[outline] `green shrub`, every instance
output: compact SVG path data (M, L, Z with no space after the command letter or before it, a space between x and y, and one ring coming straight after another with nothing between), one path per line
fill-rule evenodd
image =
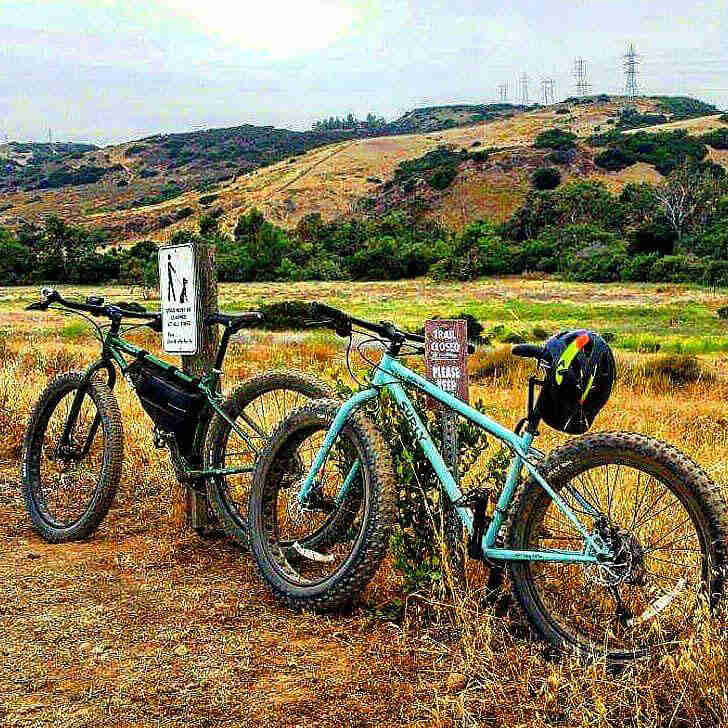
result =
M619 171L635 164L637 160L630 154L619 148L612 148L604 151L595 157L595 164L599 167L608 171Z
M659 258L659 254L654 252L652 253L643 253L627 257L624 261L620 271L620 279L625 281L644 282L650 280L650 273L654 264Z
M611 282L619 280L621 271L626 260L626 246L596 244L572 252L567 258L564 274L567 280L587 282Z
M602 163L617 168L619 164L631 159L632 163L641 161L652 165L665 176L685 161L698 162L704 159L707 154L707 148L700 139L689 136L685 130L652 133L641 131L634 134L627 135L614 131L590 137L589 142L591 146L607 146L612 152L609 156L599 155Z
M659 258L654 262L650 270L648 281L655 282L702 283L706 281L709 269L709 265L706 259L688 255L671 255Z
M677 234L674 229L662 218L658 218L642 224L633 231L630 242L629 251L632 253L649 253L656 252L662 255L667 255L672 253L677 240Z
M552 190L559 186L561 182L561 175L559 171L552 167L545 167L536 170L532 177L532 181L535 188L539 190Z
M483 163L488 161L490 152L487 150L480 150L469 155L469 158L478 163Z
M571 161L570 150L554 150L547 156L547 160L553 164L566 165Z
M576 146L577 136L570 132L557 128L553 128L538 135L534 143L534 148L545 148L563 150L571 149Z
M100 180L109 170L105 168L96 166L82 166L75 169L71 169L65 168L56 170L50 173L37 184L37 189L54 189L66 186L77 186L91 184Z
M722 149L720 150L728 149L728 129L716 129L701 136L700 139L703 143L708 145L716 149Z
M208 206L220 197L218 194L210 194L208 195L204 195L199 198L199 203L204 206Z
M458 170L456 166L443 166L433 172L427 181L432 188L439 190L443 190L449 187L457 175Z
M654 98L658 103L660 110L673 115L673 120L685 119L714 114L718 111L715 106L689 97L663 96L655 96Z
M716 260L710 259L707 261L706 274L703 282L708 285L723 287L728 287L728 260Z

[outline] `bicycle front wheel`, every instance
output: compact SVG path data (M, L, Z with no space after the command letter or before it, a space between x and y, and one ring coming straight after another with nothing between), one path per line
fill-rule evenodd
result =
M375 573L386 551L394 513L394 486L390 456L377 430L368 418L358 411L350 415L316 477L310 497L302 507L297 498L301 481L310 468L342 403L331 400L318 400L295 410L276 430L257 464L250 495L249 515L251 550L263 577L280 600L297 609L331 610L348 604L360 593Z
M77 412L74 417L74 401L86 377L81 371L61 374L46 387L32 412L24 440L22 467L22 486L26 507L36 531L48 542L57 543L83 539L96 530L107 514L116 492L120 477L123 458L123 433L121 415L115 397L107 385L95 377L90 380Z
M615 665L647 654L657 648L669 648L689 638L701 616L708 614L722 593L728 529L725 503L718 489L694 462L670 445L644 436L626 433L597 433L577 438L552 453L545 464L544 476L590 532L609 545L614 558L595 564L540 561L510 562L510 572L516 597L541 635L559 649L570 649L587 657L602 656ZM544 490L532 480L521 489L514 507L509 538L512 549L538 551L582 551L585 540Z

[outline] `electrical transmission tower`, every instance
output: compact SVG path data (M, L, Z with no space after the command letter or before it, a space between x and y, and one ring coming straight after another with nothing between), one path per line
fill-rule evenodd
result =
M542 94L544 105L555 104L555 97L554 92L555 86L555 82L553 78L548 77L542 79Z
M631 102L639 95L639 87L637 78L639 73L640 56L637 54L633 43L631 43L627 52L623 58L623 65L625 76L625 94Z
M574 75L576 82L577 98L583 98L589 94L591 89L591 85L587 79L587 64L584 58L576 58L574 66Z
M505 82L498 85L498 89L499 97L500 102L505 103L508 97L508 83Z
M520 78L520 96L521 102L523 106L530 106L529 97L529 90L528 88L529 78L527 74L523 73Z

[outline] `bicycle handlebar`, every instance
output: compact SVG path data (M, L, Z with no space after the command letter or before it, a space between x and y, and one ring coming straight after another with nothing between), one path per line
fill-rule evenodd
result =
M44 288L41 291L42 301L28 305L25 310L47 310L51 304L57 303L69 309L86 312L96 316L104 316L111 319L126 318L146 319L153 321L161 315L156 312L145 312L130 310L114 304L96 304L65 300L56 289Z
M339 336L348 337L351 333L352 326L357 326L396 343L402 343L409 341L421 344L425 344L425 336L400 330L394 324L387 322L375 323L351 316L345 312L322 303L314 302L312 306L313 315L323 315L332 320L322 324L331 323L330 328L334 329ZM468 342L468 353L472 354L475 350L475 346Z

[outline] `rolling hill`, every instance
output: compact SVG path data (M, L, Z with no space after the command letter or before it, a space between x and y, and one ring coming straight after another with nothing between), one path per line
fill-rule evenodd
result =
M600 178L615 190L632 181L659 181L660 175L648 164L636 164L620 172L607 173L594 166L595 149L586 144L587 137L621 125L625 99L600 97L526 109L507 105L460 105L415 109L381 128L298 132L246 125L232 128L156 136L99 149L88 145L0 145L0 224L13 226L54 213L72 221L107 230L113 243L130 243L144 238L165 241L177 230L197 226L202 215L215 210L224 228L233 226L239 215L254 205L279 226L292 227L305 215L317 211L327 220L361 208L362 204L385 209L416 201L423 205L424 213L456 228L479 216L502 220L521 202L529 188L531 173L546 162L548 151L532 148L538 134L555 126L570 130L580 138L578 146L560 166L563 178ZM713 107L689 99L657 97L638 99L631 119L649 121L648 130L675 128L704 131L724 126ZM406 195L390 184L399 166L443 147L461 154L452 183L442 190L420 187ZM711 151L711 157L723 164L722 154Z

